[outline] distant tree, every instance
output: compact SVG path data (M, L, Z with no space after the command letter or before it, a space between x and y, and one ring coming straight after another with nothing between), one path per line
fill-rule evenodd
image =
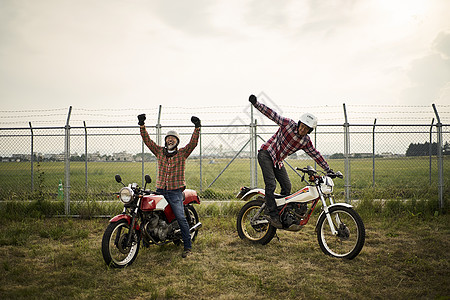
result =
M344 159L345 157L343 153L335 153L331 155L330 158L331 159Z
M84 158L77 155L71 155L70 160L71 161L84 161Z
M446 142L443 147L443 155L450 155L450 146L449 142Z
M430 155L430 143L426 142L422 144L418 143L417 144L411 143L408 148L406 152L406 156L426 156ZM431 155L437 155L437 143L432 143L431 146Z

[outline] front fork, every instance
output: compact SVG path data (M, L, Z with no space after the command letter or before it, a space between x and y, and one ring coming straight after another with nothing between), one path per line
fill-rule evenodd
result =
M135 230L135 227L138 214L138 208L137 206L132 215L132 219L130 223L130 229L129 234L127 240L127 247L131 247L132 246L133 238L136 228Z
M338 236L338 232L335 227L333 221L329 212L328 206L327 206L325 198L323 194L319 189L320 198L322 202L323 209L330 227L332 234L336 236L337 234ZM341 222L338 215L336 213L336 221L339 226L341 223ZM332 197L330 196L327 197L330 199L330 205L334 205L334 201Z

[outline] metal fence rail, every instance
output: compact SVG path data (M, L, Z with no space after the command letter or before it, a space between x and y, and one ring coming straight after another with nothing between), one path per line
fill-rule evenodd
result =
M113 175L119 173L125 181L143 183L146 172L156 178L157 167L155 158L142 143L138 126L88 126L70 127L70 113L65 127L33 127L30 122L29 128L0 128L0 201L24 201L42 199L54 201L61 204L55 214L79 214L81 207L94 202L114 200L112 193L119 189ZM444 176L448 169L449 146L450 136L449 125L442 124L437 116L437 123L417 125L391 124L356 124L319 125L312 135L315 146L326 158L332 169L344 171L345 181L336 182L337 196L346 201L363 198L419 198L437 201L442 210L449 191L449 179ZM262 177L256 160L258 147L276 131L277 127L272 125L257 125L253 118L249 125L218 125L202 127L199 144L187 161L186 175L188 187L199 191L202 198L218 200L231 200L242 185L263 186ZM147 125L150 136L160 144L167 130L177 130L181 137L181 146L187 143L193 131L193 125L164 126L159 123L153 126ZM286 161L294 190L303 186L293 168L316 164L300 150ZM406 156L405 152L411 144L429 144L428 153L416 156Z

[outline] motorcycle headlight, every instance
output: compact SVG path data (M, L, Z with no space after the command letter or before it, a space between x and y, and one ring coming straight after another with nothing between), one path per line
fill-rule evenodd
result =
M331 194L333 191L334 184L333 180L329 177L325 176L324 178L324 182L321 186L321 189L324 194Z
M124 187L120 190L119 195L119 197L121 201L125 204L127 204L131 202L133 198L134 193L132 189L128 187Z

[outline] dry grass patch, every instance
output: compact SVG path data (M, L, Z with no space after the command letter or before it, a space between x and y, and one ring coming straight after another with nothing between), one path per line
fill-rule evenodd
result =
M390 218L381 219L373 218L365 220L367 237L365 246L360 255L351 261L334 259L323 254L319 248L313 226L315 219L299 233L279 231L279 240L275 239L266 246L256 245L240 240L235 229L235 218L226 216L206 217L200 215L203 226L194 245L193 255L185 259L181 258L181 247L170 244L160 247L141 248L138 258L132 266L124 269L111 269L106 266L101 256L100 243L103 232L107 225L108 220L33 219L18 221L0 220L0 272L0 299L166 299L183 299L187 298L204 299L326 299L330 298L353 299L410 299L414 298L429 299L450 297L449 251L450 241L449 215L424 220L416 217ZM17 239L12 238L11 234L17 234Z

